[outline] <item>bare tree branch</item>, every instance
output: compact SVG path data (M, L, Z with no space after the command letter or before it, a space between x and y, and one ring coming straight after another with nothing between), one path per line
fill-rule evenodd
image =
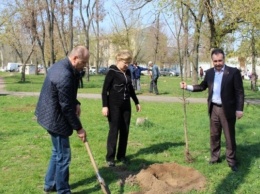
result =
M134 8L130 9L133 10L137 10L142 8L149 3L153 1L154 0L145 0L145 1L141 6Z

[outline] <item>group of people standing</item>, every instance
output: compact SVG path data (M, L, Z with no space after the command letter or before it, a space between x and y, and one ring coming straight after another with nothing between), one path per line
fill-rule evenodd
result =
M75 129L82 142L86 141L87 134L82 125L80 119L81 108L80 103L77 99L77 93L79 82L80 72L87 63L89 58L89 52L87 48L83 46L76 46L69 54L66 58L52 65L44 81L37 105L35 113L38 123L49 132L52 145L52 151L49 166L45 177L44 190L47 193L55 191L59 194L71 194L69 182L69 168L71 157L70 143L69 138ZM244 93L242 81L239 71L225 65L225 57L224 52L220 49L214 49L211 56L214 67L208 70L202 82L198 85L188 85L184 82L180 82L180 88L196 92L205 90L207 87L209 92L208 100L210 120L210 137L211 157L210 164L221 163L220 156L221 137L222 127L226 140L226 158L229 165L233 171L237 171L236 147L235 134L235 121L243 116ZM137 112L141 111L141 107L134 88L133 79L129 66L133 58L131 52L127 50L120 50L116 56L116 64L111 66L104 80L102 92L102 115L107 118L109 126L107 141L107 153L105 157L108 166L113 168L116 164L116 158L118 162L128 163L126 155L131 116L131 97L134 102ZM149 61L149 65L152 69L150 90L158 94L157 81L159 74L158 67ZM135 64L137 76L143 70ZM140 79L138 76L135 78Z
M53 64L49 70L42 87L36 108L35 113L38 123L49 133L52 144L52 152L48 168L45 176L44 189L45 193L56 192L59 194L71 194L69 182L69 167L71 159L71 151L69 138L72 134L74 129L77 133L79 138L85 143L87 134L82 125L80 119L81 108L80 103L77 99L77 93L79 86L80 72L86 65L89 59L89 52L87 48L83 46L76 46L69 54L66 58ZM127 163L126 153L131 115L131 106L130 99L132 98L135 104L137 112L142 111L132 83L131 74L128 66L132 60L132 55L130 51L126 50L122 50L117 53L116 58L116 64L111 66L104 80L102 94L102 115L108 118L109 128L107 142L107 149L106 160L109 167L115 166L115 157L119 162Z
M130 70L132 83L133 86L136 91L140 91L141 89L141 82L140 84L141 73L142 71L149 70L148 68L143 68L145 67L138 66L137 62L133 62L135 63L129 65L128 68Z
M150 68L145 68L137 65L137 62L133 62L135 63L129 65L128 68L129 69L131 74L132 84L134 88L136 91L140 91L141 89L141 84L140 80L142 73L140 72L147 70L148 70L148 74L150 75L151 79L149 92L152 93L154 92L157 96L159 94L157 85L157 81L159 77L160 73L159 72L158 66L156 65L151 61L149 61L148 63L148 67Z

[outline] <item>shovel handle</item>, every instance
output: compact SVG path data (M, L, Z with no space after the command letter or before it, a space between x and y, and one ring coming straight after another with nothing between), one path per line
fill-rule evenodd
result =
M84 143L90 158L92 164L97 175L98 173L99 175L99 172L95 161L93 156L89 145L87 139Z
M104 179L100 176L99 171L97 167L96 163L93 156L89 145L87 139L86 139L84 143L86 148L91 161L92 165L94 168L98 181L100 184L102 190L104 194L111 194L111 193L108 187L105 183Z

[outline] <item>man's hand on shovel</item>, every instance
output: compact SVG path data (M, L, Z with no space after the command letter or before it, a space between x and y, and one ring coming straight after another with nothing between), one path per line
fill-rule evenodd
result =
M86 140L86 136L87 136L86 132L83 128L77 131L78 136L81 140L83 142L87 141Z

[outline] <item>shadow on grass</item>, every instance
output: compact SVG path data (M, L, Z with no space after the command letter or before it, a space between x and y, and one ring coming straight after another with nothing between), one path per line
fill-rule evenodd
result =
M166 95L171 93L169 92L165 91L163 92L159 92L159 95Z
M225 193L232 194L236 193L236 191L245 180L248 175L251 168L250 168L253 163L253 159L259 158L260 156L260 143L255 143L257 144L247 145L238 145L237 148L240 157L238 158L239 160L239 164L238 166L239 170L238 172L234 172L230 170L230 172L222 182L217 187L215 191L217 191L214 193Z
M139 173L141 169L144 169L151 165L155 163L160 163L161 161L152 160L136 159L138 155L144 155L154 153L152 154L157 154L162 152L172 147L179 146L183 146L185 143L178 143L166 142L164 143L151 145L150 147L141 149L136 153L128 156L131 162L130 164L126 165L117 162L117 166L112 168L103 167L98 170L108 186L113 182L117 182L120 186L118 193L121 194L125 193L125 183L130 181L128 177L133 177ZM220 184L215 188L215 193L227 193L232 194L236 193L236 191L245 180L248 175L251 168L249 167L253 164L253 160L260 157L260 143L249 145L238 145L237 149L239 152L239 172L232 172L230 169L230 172ZM77 194L94 193L101 192L101 188L95 176L89 177L91 178L84 179L71 185L71 188L74 189L81 186L85 184L96 182L97 183L94 187L77 192L73 192Z
M90 178L84 179L75 183L71 184L71 188L72 190L78 187L81 187L82 185L86 185L91 182L91 183L96 181L97 179L96 177L92 177ZM100 185L99 187L98 181L96 186L95 184L95 187L88 189L82 190L77 192L73 192L73 194L80 194L93 193L97 193L100 189L101 191Z
M144 169L151 165L155 163L161 163L161 161L139 159L135 159L136 157L140 155L153 154L157 154L165 151L173 147L179 146L183 146L184 144L185 143L181 143L163 142L165 143L156 144L152 145L149 147L141 149L136 153L128 156L126 157L131 160L129 164L116 163L116 167L105 167L99 168L99 171L107 186L113 182L117 182L120 186L118 193L121 194L125 193L125 184L128 178L137 175L141 169ZM92 176L92 177L85 179L82 180L75 183L71 184L71 188L74 189L81 186L85 184L92 183L96 181L97 183L94 187L90 189L86 189L78 192L74 192L72 193L78 194L93 193L97 193L99 190L101 193L101 188L97 180L96 176Z
M150 153L157 154L163 152L167 150L172 147L181 146L185 145L184 144L183 142L179 143L167 142L165 142L163 143L151 145L150 147L140 149L137 153L129 156L129 158L137 157L139 155L152 154Z

